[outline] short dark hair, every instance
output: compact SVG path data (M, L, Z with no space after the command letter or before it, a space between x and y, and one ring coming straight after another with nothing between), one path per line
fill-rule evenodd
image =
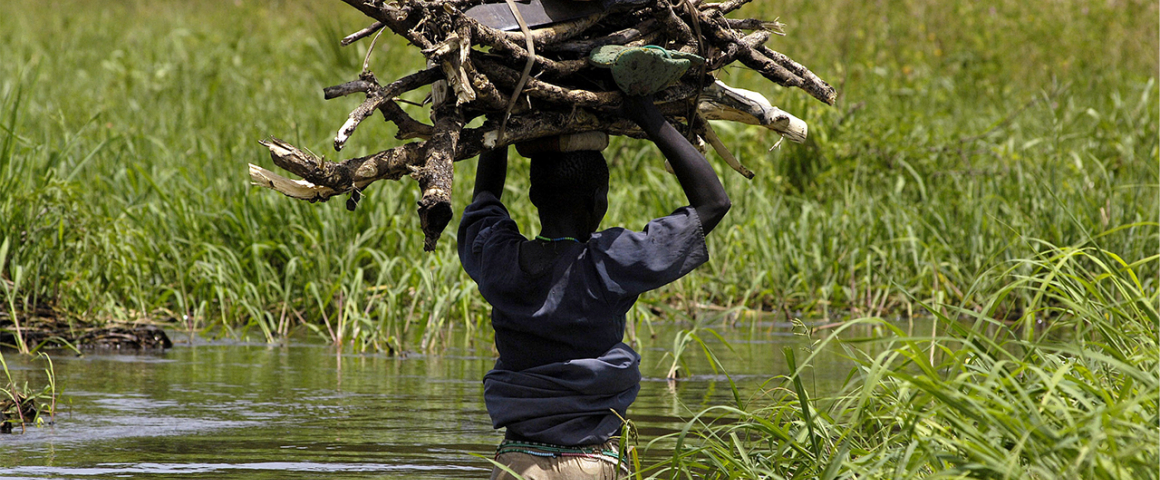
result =
M530 183L529 198L538 209L556 209L569 207L592 197L599 189L608 187L609 173L604 156L598 151L581 151L544 153L532 156L530 164Z

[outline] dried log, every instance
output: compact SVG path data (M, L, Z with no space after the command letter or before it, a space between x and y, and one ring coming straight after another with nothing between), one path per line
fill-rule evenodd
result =
M768 100L759 93L727 86L718 80L714 85L706 89L699 101L698 110L706 119L733 121L746 124L763 126L777 132L796 143L804 142L808 131L806 123L790 114L772 106Z
M623 29L601 37L583 40L573 40L553 45L545 45L546 51L559 52L567 52L580 54L589 52L597 47L608 45L623 45L638 40L643 36L654 32L658 27L656 19L649 19L635 27Z
M540 49L556 43L562 42L578 36L597 23L605 18L605 14L598 14L568 22L560 23L543 28L535 29L531 31L535 48ZM517 44L523 43L525 38L523 32L509 32L494 30L511 42Z
M666 32L675 35L674 40L678 43L692 47L687 51L694 52L699 51L699 43L690 26L684 21L678 17L668 0L658 0L659 6L655 9L656 19L663 27Z
M465 66L471 50L471 38L470 29L465 27L457 30L451 34L443 41L429 49L425 49L423 53L427 55L429 60L437 63L443 71L446 82L451 86L456 95L456 106L476 100L476 93L469 79Z
M281 189L276 181L262 183L267 176L252 179L256 185L272 188L293 197L313 201L325 201L336 195L347 193L354 189L360 190L377 180L397 180L411 172L410 167L422 165L422 143L410 143L368 156L353 158L338 163L330 162L295 147L279 139L272 137L259 143L268 148L275 165L300 177L304 180L293 192ZM315 195L306 198L296 193L308 191Z
M460 111L448 102L438 107L435 113L436 120L435 128L436 132L429 141L425 142L422 154L426 161L422 167L411 166L411 176L418 181L422 193L418 210L424 235L424 251L433 251L440 234L452 218L451 197L453 178L453 164L464 120Z
M599 107L619 104L621 97L620 92L593 92L585 90L565 88L532 78L528 81L525 93L530 96L558 104L585 107ZM511 89L518 83L521 75L515 70L494 62L484 60L477 62L477 67L498 86Z
M347 46L361 39L374 34L381 30L386 25L381 22L374 22L373 24L359 31L345 37L339 42L343 46Z
M525 32L506 32L487 27L463 12L481 0L342 0L375 21L370 25L342 39L343 46L387 29L418 48L431 66L383 86L367 68L356 80L324 89L327 100L360 92L367 97L349 115L335 136L334 149L341 150L364 120L377 111L398 127L397 139L422 139L367 156L332 163L272 137L263 142L277 166L303 178L294 181L252 164L249 173L254 183L303 200L324 201L337 195L350 194L348 208L354 209L362 189L375 181L410 176L420 185L419 215L424 229L424 250L431 250L451 217L450 197L454 162L475 156L484 150L555 135L597 130L615 135L644 136L637 126L617 114L622 97L607 71L589 66L586 54L600 45L656 45L706 56L706 63L655 97L662 112L679 127L686 122L696 141L713 147L734 169L751 178L753 174L732 156L707 120L729 120L766 127L798 143L806 138L806 123L771 105L761 94L729 87L713 79L714 72L738 61L779 85L800 88L826 104L835 102L835 90L797 61L764 45L773 34L786 35L779 21L725 17L752 0L729 0L713 3L696 0L657 0L628 12L602 13L527 31L531 45L526 45ZM434 85L432 99L439 99L440 85L448 85L450 101L432 103L432 125L415 120L399 106L399 94ZM481 116L487 119L481 127L464 128L468 121ZM501 119L510 112L506 125Z
M777 20L769 21L757 19L740 19L726 18L728 27L735 30L760 30L767 31L782 36L786 35L784 29L785 25Z
M495 30L482 25L476 21L467 17L462 17L462 22L470 27L474 38L481 44L489 46L495 53L507 55L515 63L524 64L530 55L526 48L519 45L524 42L524 35L520 33L512 33ZM576 73L584 66L584 62L570 61L556 61L543 56L533 56L536 67L550 77L559 78L567 77ZM544 29L533 31L533 36L535 48L542 48L540 42L534 41L541 37L554 37L558 34L551 34ZM565 35L559 34L560 39Z
M718 12L722 15L727 14L737 9L746 4L750 3L753 0L728 0L724 2L705 4L704 7L705 10L714 10Z
M386 102L379 106L379 110L383 113L385 119L395 124L398 128L396 138L400 140L406 140L415 138L428 139L434 134L434 127L415 120L399 107L397 103L393 102Z
M526 116L514 117L505 132L503 144L496 144L497 131L494 125L471 129L462 129L462 118L453 112L441 116L446 127L459 125L454 136L434 137L428 142L407 144L367 156L352 158L339 162L331 162L274 137L259 142L269 149L272 160L279 167L304 179L299 181L290 180L255 165L250 166L251 179L255 185L273 189L294 198L311 201L325 201L335 196L363 189L369 184L379 180L397 180L410 173L415 178L426 176L436 183L433 188L444 188L450 192L450 181L440 177L447 163L440 158L438 168L423 170L429 155L442 155L455 161L473 157L485 150L546 136L606 129L616 122L604 116L595 115L580 108L570 114L548 111ZM437 147L428 145L443 144Z
M699 114L698 114L694 124L698 135L708 143L728 165L747 179L752 179L755 175L752 171L740 163L719 138L707 120Z
M422 21L427 20L422 9L414 8L418 3L398 6L394 4L387 4L377 0L342 0L357 9L369 17L382 23L395 33L403 37L409 42L423 50L433 47L433 42L423 36L419 30L415 28Z
M440 78L438 69L430 68L404 77L383 88L371 72L363 72L358 80L330 87L324 89L324 98L331 99L359 92L366 93L367 99L350 114L347 121L341 126L334 140L335 151L341 151L349 137L361 122L378 110L382 112L385 118L399 126L398 138L402 139L419 137L426 138L431 135L431 128L415 121L393 102L394 97L401 93L431 84Z
M803 80L804 84L801 87L815 97L832 106L836 98L836 93L833 88L819 78L812 72L783 54L772 50L763 45L755 45L757 52L783 66Z
M736 43L730 42L716 59L712 60L708 68L711 70L719 69L735 60L741 51L746 48L755 48L768 40L772 32L764 31L757 31L742 38Z
M306 180L292 180L254 164L249 164L249 174L253 185L272 189L292 198L314 202L321 200L325 201L331 197L343 193L330 187L315 184Z

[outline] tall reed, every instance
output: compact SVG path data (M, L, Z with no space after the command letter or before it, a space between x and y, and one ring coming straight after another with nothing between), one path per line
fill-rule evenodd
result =
M806 393L801 381L815 352L779 380L780 384L749 405L716 406L697 413L684 432L669 438L679 445L671 458L649 468L656 478L1031 478L1120 479L1154 478L1160 457L1160 318L1157 313L1160 295L1138 276L1160 261L1156 254L1130 262L1093 244L1064 248L1033 240L1043 251L1033 258L1013 262L996 273L1004 285L986 304L996 306L1008 295L1025 294L1032 299L1021 317L1011 322L996 321L988 313L960 303L927 306L934 313L946 309L948 315L936 314L941 329L937 336L913 336L894 323L871 317L849 322L826 338L818 348L842 348L857 364L839 394ZM858 324L872 324L884 332L883 337L839 340L840 332Z
M290 1L214 2L68 0L51 9L31 0L11 0L0 10L0 238L10 245L0 277L6 288L3 309L13 318L46 305L66 321L172 320L183 329L258 335L275 342L302 326L355 349L438 349L446 328L474 329L486 322L487 307L457 265L451 228L434 254L423 254L412 181L374 185L353 214L337 203L307 204L248 186L245 163L271 164L256 141L273 133L322 153L355 99L322 101L319 89L357 76L369 43L335 47L340 34L363 27L367 20L343 4ZM914 312L940 299L979 311L1004 288L996 267L1037 256L1045 247L1020 240L1026 236L1065 246L1100 238L1100 247L1131 259L1155 250L1158 162L1156 82L1156 3L1135 1L1070 2L1043 9L1025 2L882 2L785 0L746 6L789 22L789 34L770 45L804 61L841 91L837 106L826 107L739 69L725 75L724 81L764 93L776 104L810 122L809 141L768 151L778 138L760 128L720 124L717 132L759 176L751 181L721 169L735 208L709 239L712 261L686 279L647 296L643 301L693 311L705 303L839 318ZM607 224L638 228L686 202L653 145L619 139L605 153L614 169ZM422 68L421 56L397 38L382 38L370 66L383 79ZM525 196L527 164L513 159L506 201L526 234L536 234L538 223ZM362 155L399 144L384 122L367 122L339 157ZM1036 300L1031 292L1015 289L988 311L1000 318L1016 318ZM475 165L458 163L453 202L467 204ZM1155 288L1156 265L1137 267L1144 290Z

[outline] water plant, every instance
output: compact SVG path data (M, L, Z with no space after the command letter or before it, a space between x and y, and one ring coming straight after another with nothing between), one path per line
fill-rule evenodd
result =
M941 326L938 336L915 336L891 322L869 317L846 323L821 341L817 348L841 348L857 363L841 392L807 392L802 381L814 352L796 364L793 351L785 352L792 370L750 404L713 406L695 414L684 431L656 442L677 441L671 458L648 469L655 478L1056 478L1113 479L1154 478L1160 457L1160 315L1160 294L1138 275L1160 260L1155 254L1130 262L1092 242L1067 248L1028 238L1043 250L1034 258L1013 261L996 273L1004 281L999 293L987 297L982 312L973 303L940 305L927 305ZM1011 321L994 320L991 310L1020 292L1033 298L1021 316ZM838 341L837 334L857 324L876 325L883 336Z
M23 332L21 330L19 316L16 306L16 300L20 297L18 294L18 288L24 276L24 272L22 268L18 266L13 273L15 281L4 281L0 278L0 285L3 289L4 297L4 301L7 305L8 316L13 325L14 336L18 350L22 353L29 354L29 349L24 340ZM0 243L0 271L2 271L7 259L9 244L8 239L4 238L2 243Z
M56 401L58 393L55 378L55 369L51 359L47 354L40 352L36 356L45 359L47 366L44 371L47 376L47 384L39 391L32 391L27 382L19 385L14 381L2 351L0 351L0 364L7 380L3 388L4 400L0 400L0 433L13 433L13 420L20 426L21 433L25 432L26 424L32 423L38 427L55 424Z

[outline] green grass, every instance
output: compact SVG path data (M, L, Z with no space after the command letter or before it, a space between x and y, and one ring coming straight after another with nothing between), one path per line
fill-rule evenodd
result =
M72 0L49 9L28 0L12 0L0 5L0 45L0 237L10 245L0 273L4 312L49 305L70 322L173 318L181 327L278 339L301 324L353 349L438 350L446 328L485 326L487 309L456 260L451 228L434 254L422 254L413 181L372 186L354 214L337 202L310 205L247 185L246 163L272 165L257 141L271 134L318 152L329 152L334 132L358 99L323 101L320 89L356 77L369 42L340 49L336 40L369 22L341 2L100 2ZM1158 241L1157 4L1145 2L1057 2L1050 9L1028 2L823 2L759 0L741 11L748 16L781 17L790 32L769 45L809 66L840 90L837 106L827 108L799 91L781 89L740 68L728 71L725 81L764 93L776 104L810 122L810 139L767 152L778 139L762 129L721 124L717 132L759 176L750 182L722 166L721 175L736 206L710 239L712 261L687 279L645 297L644 302L695 312L699 304L792 311L829 318L911 313L931 304L953 304L973 313L1016 319L1038 300L1028 290L1005 291L1005 268L1027 276L1048 245L1096 247L1133 262L1154 255ZM608 224L637 228L685 202L652 145L619 139L605 152L614 168ZM421 55L394 38L382 38L370 66L380 79L396 77L422 67ZM397 146L391 127L373 120L361 128L339 159ZM514 161L509 183L512 211L526 233L535 233L537 221L525 196L526 163ZM457 164L455 208L466 205L474 164ZM1144 296L1156 292L1156 262L1136 266ZM654 321L643 307L633 317Z
M50 357L42 351L36 355L38 359L43 359L47 365L44 370L48 382L39 392L32 390L26 382L19 384L15 382L2 352L0 352L0 368L3 372L6 379L0 393L0 423L12 429L9 433L15 432L18 425L22 434L30 424L39 427L55 424L56 402L60 393L57 388L54 366Z
M915 338L892 323L873 318L850 321L804 353L808 358L797 367L792 349L785 353L791 369L759 397L698 412L683 432L655 441L676 444L672 458L642 471L652 478L871 478L1132 479L1155 478L1160 455L1160 366L1158 293L1145 291L1138 273L1160 262L1158 255L1131 264L1098 247L1064 248L1043 244L1043 253L995 272L1005 284L990 300L1022 292L1033 298L1026 313L1014 323L999 322L960 303L930 306L936 312L944 306L951 315L936 315L944 334ZM807 393L802 383L809 378L811 352L840 347L857 363L841 392ZM840 341L841 331L856 325L874 325L881 336Z
M1157 3L1140 1L1079 2L855 1L757 0L741 13L783 20L790 35L769 44L812 68L841 92L836 106L823 106L801 92L774 87L743 68L728 71L726 82L757 91L811 124L809 141L768 152L778 138L764 130L720 123L717 133L758 176L751 182L720 168L735 208L709 239L713 260L686 279L647 296L631 316L645 322L696 311L702 303L780 311L878 326L880 337L842 342L827 336L817 346L840 345L858 365L840 392L808 390L812 351L786 352L796 370L776 380L766 393L702 411L681 435L673 457L641 473L665 478L1155 478L1159 440L1157 327L1160 176ZM102 2L71 0L46 8L39 2L10 0L0 7L0 246L0 320L47 304L71 323L174 318L179 327L280 340L300 325L351 349L440 351L447 329L485 327L487 308L455 259L453 234L432 254L422 254L413 182L374 185L353 214L339 202L307 204L247 185L246 163L271 164L257 140L272 134L322 153L356 99L323 101L320 89L357 76L368 42L340 49L336 39L369 23L340 2ZM684 203L653 146L617 139L606 153L614 167L608 224L636 228ZM421 68L420 55L394 38L383 38L370 66L381 80ZM508 195L517 222L530 234L538 225L524 191L527 164L513 160ZM341 157L361 155L399 144L381 121L364 124ZM911 336L877 318L923 312L939 318L934 336ZM674 342L672 363L704 352L710 330L692 329ZM457 164L456 208L466 205L474 164Z

